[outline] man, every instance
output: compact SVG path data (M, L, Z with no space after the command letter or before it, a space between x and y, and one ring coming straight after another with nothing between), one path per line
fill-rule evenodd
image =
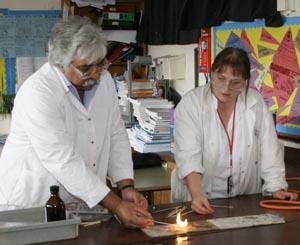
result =
M12 115L11 131L3 150L0 162L0 206L2 210L43 206L49 197L49 186L56 184L61 186L60 196L66 203L80 199L92 207L99 203L116 214L126 227L144 227L153 223L150 215L147 210L147 200L133 188L133 170L130 147L123 121L120 116L119 107L112 78L105 68L106 42L100 29L86 18L74 17L66 21L61 21L54 26L48 45L49 51L48 62L29 78L21 87L17 94ZM106 185L106 178L108 174L121 191L122 199L113 193Z

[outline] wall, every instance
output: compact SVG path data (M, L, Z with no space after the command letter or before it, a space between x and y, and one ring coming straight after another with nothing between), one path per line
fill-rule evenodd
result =
M185 54L186 56L186 73L185 80L174 80L173 82L173 86L180 94L184 94L185 93L191 89L194 88L195 79L194 78L194 71L195 67L194 62L194 50L197 46L197 44L192 44L188 45L149 45L148 48L149 55L152 55L153 58L169 55L178 55Z
M7 8L15 10L60 10L61 8L61 0L1 0L0 3L0 8Z
M6 8L14 10L60 10L61 8L61 0L25 0L27 1L21 0L0 0L0 8ZM10 124L10 118L8 117L3 120L0 117L0 134L5 134L9 132ZM0 154L1 152L1 145L0 143Z
M153 46L149 46L149 54L153 56L154 58L166 55L171 55L186 54L186 76L185 80L174 81L174 86L177 91L182 94L186 92L194 87L194 48L198 46L195 43L190 45L173 45ZM26 0L26 4L24 0L0 0L0 8L7 8L17 10L21 9L24 10L31 10L52 9L61 9L61 0ZM198 83L201 84L201 81Z
M185 93L194 87L194 48L197 47L197 44L192 44L190 45L157 45L149 46L149 54L155 58L160 56L182 54L186 54L186 61L187 59L186 67L187 65L186 72L186 79L179 81L174 81L174 88L181 94ZM283 9L282 15L291 16L300 16L300 11L297 9L300 8L300 4L296 2L300 0L277 0L278 10L282 11ZM200 74L199 79L199 85L203 85L206 82L203 74ZM293 7L298 7L296 8L296 9Z

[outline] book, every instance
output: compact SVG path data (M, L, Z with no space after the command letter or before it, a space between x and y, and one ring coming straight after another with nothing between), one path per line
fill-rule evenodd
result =
M133 51L133 46L132 48L130 44L119 42L113 42L113 41L108 44L107 53L107 57L106 55L107 60L111 63L114 63L122 58Z

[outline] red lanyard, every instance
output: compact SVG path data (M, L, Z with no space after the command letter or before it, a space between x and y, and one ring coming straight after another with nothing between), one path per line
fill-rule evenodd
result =
M233 147L234 139L235 123L235 118L236 106L236 102L235 104L233 114L232 130L231 135L231 141L227 130L227 129L224 122L223 121L218 111L217 112L223 127L227 136L228 143L230 154L230 166L232 169L232 159Z

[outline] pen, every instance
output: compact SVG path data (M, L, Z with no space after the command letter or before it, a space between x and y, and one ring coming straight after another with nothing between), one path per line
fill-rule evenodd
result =
M226 208L231 209L234 207L230 205L229 206L223 205L211 205L211 207L220 208Z
M88 222L82 222L81 225L85 226L83 227L88 227L94 225L102 223L101 222L99 219L98 221Z
M154 223L165 225L171 225L173 224L165 222L153 220Z

